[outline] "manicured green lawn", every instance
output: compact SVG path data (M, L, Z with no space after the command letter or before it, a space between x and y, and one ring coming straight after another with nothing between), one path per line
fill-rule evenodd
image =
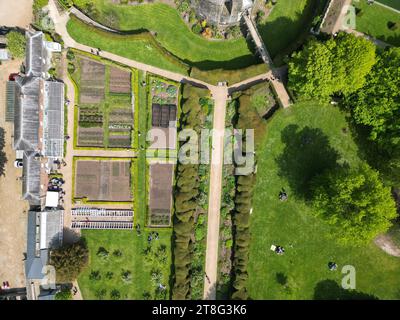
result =
M172 57L168 58L145 38L132 35L116 35L96 29L84 23L77 19L70 19L67 25L67 29L72 38L81 43L90 46L114 53L119 55L162 68L180 73L187 74L188 68L178 60Z
M111 11L118 17L117 21L120 30L127 31L145 29L157 33L156 38L161 45L170 52L184 61L192 65L196 65L202 69L212 69L222 67L214 62L223 62L241 58L233 63L238 69L252 64L256 61L249 49L244 38L230 41L210 41L199 35L192 32L181 18L177 10L168 5L162 3L158 3L135 6L129 5L114 5L111 1L103 0L94 0L95 5L99 10L100 14L98 15L103 21L107 21L107 16Z
M267 133L265 139L257 153L258 164L257 177L253 206L254 210L251 216L251 237L248 289L252 299L313 299L315 294L318 298L334 297L343 297L347 292L338 287L343 276L341 270L344 265L353 265L356 270L356 292L377 296L382 299L400 299L400 259L387 255L372 243L363 247L339 246L332 238L328 238L330 231L323 223L312 215L312 209L304 202L304 187L315 172L329 166L337 151L338 161L355 165L360 161L357 155L357 148L347 127L344 115L336 108L329 105L321 106L310 102L295 105L288 109L279 111L267 125ZM269 249L272 244L284 246L286 252L281 257ZM278 195L283 186L290 197L287 202L279 202ZM338 271L331 272L326 265L331 261L338 263Z
M259 26L259 30L266 45L272 56L276 56L278 54L295 43L300 36L306 31L308 32L307 28L308 24L313 20L313 14L318 3L323 10L323 1L315 0L278 0L266 22L260 25Z
M367 34L384 41L395 46L400 46L400 14L397 13L378 5L379 4L368 5L366 1L360 1L358 2L353 2L353 4L356 8L360 8L362 11L362 15L356 18L356 29ZM397 30L393 30L389 29L388 24L390 22L397 23L398 26Z
M391 7L395 9L400 10L400 2L397 0L378 0L380 1L376 1Z
M138 40L137 35L125 36L124 40L119 36L96 32L91 27L87 27L75 20L70 20L68 24L68 31L75 40L94 47L100 47L105 50L133 59L178 72L186 72L186 67L177 65L177 61L170 61L157 50L156 46L162 47L172 54L171 58L175 57L189 65L194 66L202 70L209 70L222 68L228 70L240 69L260 62L253 54L244 38L226 41L218 40L208 40L199 35L193 33L183 21L176 9L161 3L148 4L135 6L129 5L116 5L106 0L94 0L94 4L100 13L95 17L105 24L110 20L110 14L118 18L113 18L119 29L127 32L148 30L156 33L156 45L144 39ZM307 31L308 25L313 16L318 0L279 0L266 23L260 26L260 32L268 48L273 56L290 47Z
M153 294L152 289L154 286L151 281L150 269L145 266L143 251L147 245L147 232L142 232L141 237L137 236L136 231L100 230L86 230L82 233L88 244L90 255L90 264L83 273L79 276L78 280L84 299L99 299L96 295L100 289L106 289L106 294L104 299L110 299L110 292L115 289L120 292L122 300L127 299L143 299L143 293L146 292ZM155 248L160 245L164 245L170 248L170 236L169 232L159 231L160 239L152 244ZM96 255L97 252L100 247L104 247L110 253L108 259L104 261ZM123 270L127 270L131 272L132 276L132 283L125 283L121 278L121 274ZM170 256L168 254L168 262L164 267L162 271L166 276L166 285L169 288ZM92 271L99 271L101 276L101 280L90 280L89 276ZM115 250L122 250L122 257L115 257L111 254ZM113 278L110 280L106 278L107 272L113 272Z

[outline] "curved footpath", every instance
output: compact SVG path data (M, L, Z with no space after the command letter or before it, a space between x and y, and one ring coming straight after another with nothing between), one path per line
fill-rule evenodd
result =
M246 80L234 85L229 88L224 85L216 86L194 78L159 68L117 55L109 52L101 51L101 56L110 60L166 78L173 80L180 83L189 83L199 86L208 88L214 101L214 108L212 148L208 218L207 241L204 283L204 299L212 300L216 300L216 293L217 275L220 220L221 194L223 159L223 138L224 134L226 106L230 93L241 89L255 82L268 79L269 81L276 82L271 71ZM68 33L66 26L69 19L69 12L59 13L54 0L49 0L49 14L53 21L55 26L55 30L63 39L65 47L73 48L90 53L93 48L76 42ZM67 149L66 162L72 167L72 156L85 155L97 155L114 157L118 155L122 157L128 156L133 157L136 155L131 151L100 151L74 150L72 138L67 143ZM68 135L73 137L73 127L74 119L73 115L74 97L74 92L73 87L67 75L64 75L64 81L68 87L68 97L71 102L71 106L68 110ZM71 196L72 188L72 169L63 168L63 172L66 178L66 191ZM71 208L71 202L66 200L66 212L70 212ZM281 91L277 90L278 97L280 97ZM71 217L66 217L67 221Z

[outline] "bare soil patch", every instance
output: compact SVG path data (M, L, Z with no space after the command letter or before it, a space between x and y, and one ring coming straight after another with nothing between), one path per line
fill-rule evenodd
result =
M80 85L80 103L86 104L99 103L104 100L105 82L105 65L83 57L80 61L81 74Z
M149 221L150 225L170 225L170 219L172 203L172 189L174 166L173 164L165 163L155 163L150 165L150 195L149 204L150 212Z
M386 235L380 235L374 240L375 244L381 248L384 251L390 255L398 257L400 257L400 249L393 241L390 236Z
M21 182L18 178L22 176L22 169L18 169L14 167L13 163L15 159L15 152L12 147L13 124L5 121L5 84L9 74L17 72L22 61L20 60L14 60L5 62L0 66L0 125L5 131L5 145L3 150L6 155L7 161L5 165L5 175L0 177L0 271L0 281L9 281L11 287L21 287L25 286L25 281L24 264L23 260L26 249L27 216L28 202L21 200L21 195L22 187ZM13 7L14 3L9 3L6 1L0 1L0 22L10 25L2 20L3 7L7 2L7 6ZM18 3L27 1L16 1ZM20 14L24 14L22 10Z
M110 70L110 86L109 91L112 93L130 93L131 91L131 73L129 72L116 67L111 67Z
M75 195L76 198L82 198L86 197L91 201L128 201L132 200L132 195L130 179L130 161L115 161L99 160L95 161L89 160L79 160L76 162Z
M0 25L3 25L11 27L17 27L24 28L28 27L31 22L33 17L32 14L32 8L33 0L15 0L11 1L3 0L0 3Z

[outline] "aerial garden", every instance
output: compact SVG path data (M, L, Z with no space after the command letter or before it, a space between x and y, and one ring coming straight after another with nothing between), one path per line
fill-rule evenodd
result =
M67 27L70 34L74 39L84 44L118 54L122 56L180 73L188 74L212 83L220 81L240 82L246 78L265 72L265 67L254 54L254 46L242 36L232 39L209 39L192 31L182 18L178 10L172 6L162 3L143 4L139 5L116 4L103 0L90 1L82 0L73 0L74 4L95 20L103 24L124 32L123 34L114 34L102 31L87 25L73 16L69 21ZM324 7L319 0L281 0L276 3L271 13L259 22L260 32L273 56L277 57L277 62L281 63L284 56L297 48L310 28L313 17L320 15ZM180 1L178 1L177 7L180 8Z

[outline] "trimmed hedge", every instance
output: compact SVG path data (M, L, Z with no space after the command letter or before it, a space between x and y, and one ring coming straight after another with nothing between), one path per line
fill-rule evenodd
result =
M177 163L175 191L175 212L173 226L174 224L174 246L173 250L174 266L175 270L173 282L172 299L182 300L191 298L191 283L193 252L193 244L192 237L195 227L195 221L194 217L199 207L198 200L201 194L200 185L199 168L199 164L185 164ZM193 87L189 85L184 85L183 89L182 106L182 111L180 121L181 125L181 129L187 127L199 131L205 119L200 103L200 99L208 94L206 90Z

